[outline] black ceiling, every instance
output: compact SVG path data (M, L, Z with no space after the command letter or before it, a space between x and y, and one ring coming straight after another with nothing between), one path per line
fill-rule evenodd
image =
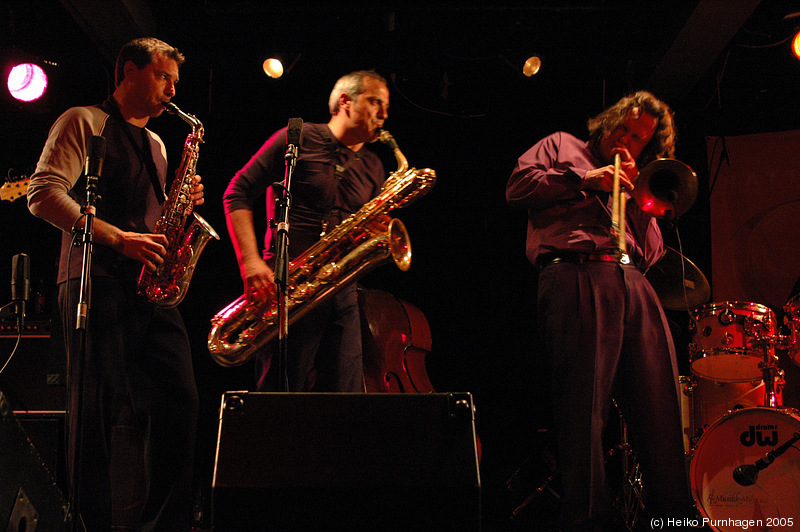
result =
M489 6L475 2L407 3L396 6L357 2L341 6L330 3L301 1L287 3L211 0L114 0L100 3L84 0L6 0L1 9L3 50L16 47L58 64L57 74L69 87L61 87L61 98L51 97L51 111L106 93L112 86L112 58L122 43L148 33L175 44L188 55L179 99L194 109L229 114L245 108L239 119L257 118L273 111L301 109L307 99L323 97L337 75L356 68L375 68L395 81L395 102L404 96L416 107L460 117L517 116L519 123L535 123L545 129L576 125L624 92L647 87L672 104L691 126L706 127L748 132L795 128L800 64L790 57L786 41L800 19L783 19L800 8L790 0L768 0L641 2L619 0L500 3ZM270 52L282 52L297 63L286 78L278 82L265 78L258 66ZM539 53L545 62L541 73L533 79L523 78L517 69L530 53Z

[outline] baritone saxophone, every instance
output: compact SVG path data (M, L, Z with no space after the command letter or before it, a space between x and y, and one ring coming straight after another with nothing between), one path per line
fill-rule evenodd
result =
M168 239L167 252L163 261L152 274L143 266L138 283L138 291L145 299L161 308L168 308L176 306L184 299L199 256L209 239L213 238L219 240L219 234L201 217L193 212L193 205L191 195L200 145L203 141L204 128L201 122L194 116L183 112L174 103L164 103L168 113L178 116L191 126L191 132L186 139L181 162L162 210L162 215L156 223L155 232L165 235Z
M398 169L391 173L378 195L330 231L289 265L287 319L289 325L354 281L378 266L392 261L404 272L410 267L411 249L409 235L401 221L387 216L389 211L406 205L429 192L437 178L433 169L409 169L407 160L388 131L381 130L379 140L391 147L398 163ZM208 340L208 347L213 359L222 366L230 367L244 364L278 335L278 296L273 283L264 301L248 302L246 296L242 295L214 316Z

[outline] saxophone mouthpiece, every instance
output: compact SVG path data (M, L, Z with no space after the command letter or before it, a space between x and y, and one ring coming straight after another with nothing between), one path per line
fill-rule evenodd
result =
M394 150L399 148L395 140L391 134L387 130L378 128L379 134L378 139L382 142L387 145Z
M167 111L168 112L172 114L177 114L179 111L178 107L173 103L171 102L162 102Z

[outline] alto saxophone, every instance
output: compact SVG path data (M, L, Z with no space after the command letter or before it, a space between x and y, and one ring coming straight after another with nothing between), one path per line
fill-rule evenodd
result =
M411 247L407 231L400 220L391 218L386 214L392 209L402 207L428 192L435 183L436 175L432 169L409 169L407 161L389 132L382 129L379 139L392 148L398 164L397 170L390 174L378 195L324 236L290 264L287 291L288 297L287 320L290 325L353 281L380 265L391 260L404 272L410 267ZM220 365L228 367L241 365L251 359L257 351L274 339L278 333L278 301L275 285L272 284L265 300L250 303L244 294L213 316L208 346L213 359Z
M190 125L192 129L185 142L181 163L178 168L168 196L164 204L161 217L156 223L155 232L165 235L168 239L167 252L163 261L152 274L143 266L138 283L138 291L145 299L159 307L167 308L176 306L184 299L200 253L210 238L220 239L218 234L203 218L193 212L193 205L190 192L194 184L195 170L199 152L199 146L203 141L204 128L201 122L194 116L183 112L174 103L164 103L168 113L178 116ZM187 228L188 218L193 219Z

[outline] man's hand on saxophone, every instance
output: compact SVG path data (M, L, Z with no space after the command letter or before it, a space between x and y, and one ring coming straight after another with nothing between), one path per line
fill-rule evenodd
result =
M128 257L136 260L142 263L149 272L155 272L158 266L163 262L167 252L168 239L165 235L156 233L142 233L122 231L115 249L119 252Z
M99 218L95 218L93 224L94 241L98 244L107 246L127 257L141 262L147 270L153 272L162 263L167 252L168 239L164 234L156 233L142 233L130 231L125 231ZM82 231L85 225L85 218L81 217L74 225L75 229Z
M244 295L249 303L265 300L269 290L274 288L274 275L272 270L263 259L258 246L253 221L253 212L249 209L237 209L226 213L226 220L236 256L240 271L240 275L244 286Z
M202 205L204 202L204 186L201 182L201 176L196 174L194 176L194 186L190 190L190 196L194 206Z
M249 303L266 300L269 292L274 292L274 272L264 261L257 256L251 259L243 261L241 268L241 275L244 285L244 292Z

